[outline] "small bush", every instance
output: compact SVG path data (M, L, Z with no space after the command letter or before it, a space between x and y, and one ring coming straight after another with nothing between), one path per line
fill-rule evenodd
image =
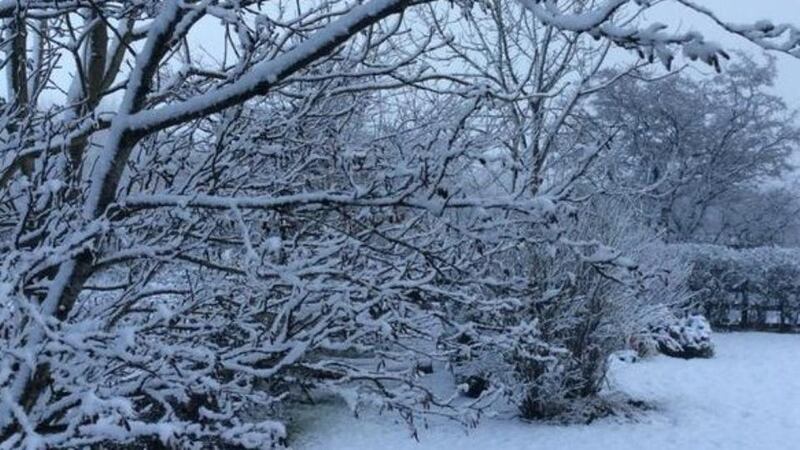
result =
M638 350L641 354L649 349L656 348L659 352L668 356L687 359L696 358L711 358L714 354L714 347L711 337L711 327L707 319L700 315L693 315L685 318L668 320L652 327L647 333L646 337L640 340L640 346Z

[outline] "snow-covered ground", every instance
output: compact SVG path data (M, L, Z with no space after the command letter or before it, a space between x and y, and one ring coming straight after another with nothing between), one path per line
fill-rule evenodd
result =
M701 450L712 449L735 450L781 450L800 449L800 336L756 333L716 334L717 354L713 359L687 361L662 357L634 364L616 364L611 374L611 385L634 397L657 405L657 410L644 414L637 423L606 419L588 425L572 426L532 425L513 420L487 420L468 434L452 423L439 422L420 432L420 443L410 439L406 428L387 417L377 416L355 419L342 408L333 405L319 406L297 424L291 443L294 450L545 450L626 450Z

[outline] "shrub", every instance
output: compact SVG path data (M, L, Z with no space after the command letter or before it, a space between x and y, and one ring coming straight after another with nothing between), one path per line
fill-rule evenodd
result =
M653 325L642 338L637 340L639 346L636 350L643 356L655 349L668 356L687 359L696 358L711 358L714 354L714 347L711 337L711 326L705 317L698 315L691 315L684 318L672 318Z

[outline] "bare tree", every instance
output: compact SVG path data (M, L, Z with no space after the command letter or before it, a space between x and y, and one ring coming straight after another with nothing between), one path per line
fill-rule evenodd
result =
M539 188L555 133L537 135L539 127L563 127L575 101L592 91L591 79L580 81L555 114L545 113L540 99L555 97L559 76L540 71L524 89L503 90L515 67L510 60L497 65L505 78L487 91L472 75L430 73L422 55L456 47L419 31L425 0L315 1L58 1L0 1L8 92L0 111L3 126L0 154L0 439L4 447L78 447L141 439L153 445L187 445L197 441L256 448L280 440L286 433L270 410L297 389L328 388L357 403L365 400L399 410L411 424L420 410L459 416L449 399L435 398L417 379L411 356L435 356L437 327L460 325L446 314L460 308L493 310L516 303L510 296L498 298L485 268L497 264L493 257L524 242L536 246L543 226L552 240L560 238L554 219L559 201L584 170L571 171L547 196ZM571 54L581 47L569 41L590 36L640 52L668 63L675 47L716 67L724 53L695 34L672 35L657 27L641 28L635 18L645 4L623 0L581 3L524 1L527 19L552 36L564 32L558 47ZM488 140L469 125L488 123L478 112L498 97L519 121L502 145L535 150L519 157L525 195L484 193L457 188L475 164L474 145ZM217 22L221 54L212 65L191 45L192 33L211 21ZM759 27L732 30L771 48L796 53L796 43L774 44L789 28ZM532 61L552 61L567 70L578 57L553 55ZM508 342L527 330L495 328ZM462 12L485 4L462 0ZM606 50L594 49L584 57L594 61ZM62 86L59 71L69 71L69 86ZM591 262L610 265L617 253Z
M790 169L789 159L797 146L800 132L794 124L796 115L782 100L766 91L775 79L774 60L762 66L743 56L722 75L709 79L694 79L686 75L678 75L651 82L639 81L632 76L602 93L595 104L601 127L619 126L621 131L614 144L615 150L601 170L599 183L611 192L623 192L648 198L643 218L672 241L714 241L731 223L719 220L719 211L732 208L742 197L741 192L759 190L761 185L778 179Z

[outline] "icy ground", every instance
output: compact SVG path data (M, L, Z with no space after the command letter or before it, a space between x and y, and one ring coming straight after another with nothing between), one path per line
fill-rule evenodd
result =
M466 435L457 425L436 421L429 429L420 431L420 443L411 439L403 425L396 424L387 416L375 416L357 419L338 406L317 406L313 413L298 422L290 444L294 450L552 450L564 449L571 450L704 450L711 449L734 450L781 450L800 449L800 336L756 333L715 334L717 353L714 359L686 361L661 357L634 364L616 363L610 377L612 385L634 397L653 403L658 410L644 414L636 424L607 418L589 425L571 426L530 425L513 420L487 420Z

